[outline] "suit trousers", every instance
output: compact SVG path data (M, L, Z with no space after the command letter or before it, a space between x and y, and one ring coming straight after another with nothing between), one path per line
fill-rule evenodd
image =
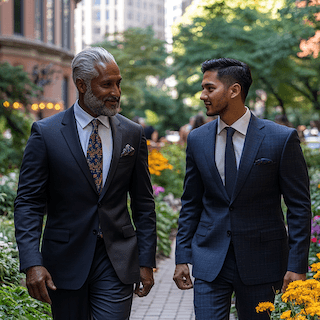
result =
M235 293L236 301L236 307L239 320L271 320L266 312L257 314L255 309L259 302L274 302L275 291L280 289L282 285L282 281L257 285L248 286L243 283L240 278L236 262L233 246L231 242L222 270L213 282L207 282L199 279L195 279L194 286L194 303L196 320L229 320L232 294Z
M70 290L58 289L55 291L50 290L49 294L52 301L52 312L54 320L128 320L130 316L133 294L133 284L126 285L121 282L116 274L107 254L103 240L98 238L93 261L88 278L83 286L78 290Z

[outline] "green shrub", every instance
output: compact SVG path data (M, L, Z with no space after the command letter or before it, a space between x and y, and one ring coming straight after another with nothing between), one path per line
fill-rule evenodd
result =
M308 168L314 168L312 169L319 168L320 168L320 153L318 149L312 149L308 147L304 144L302 143L301 145L304 156L307 164Z
M160 176L155 175L151 175L152 184L160 186L164 188L166 194L172 193L175 198L180 198L182 194L183 190L183 184L185 173L185 158L186 156L185 151L185 147L181 146L177 144L166 144L160 151L163 155L173 167L173 170L167 169L163 170Z
M2 176L0 179L0 215L6 216L10 218L13 218L14 212L14 203L16 196L17 187L18 181L18 173L17 171L13 171L6 176Z
M41 302L37 300L30 297L26 288L22 286L10 285L5 285L3 284L0 288L0 319L13 320L39 320L52 319L51 314L51 309L49 305Z
M177 228L178 212L173 210L167 203L162 200L162 196L155 197L155 201L157 217L157 234L158 238L157 247L157 253L165 256L169 256L171 252L171 241L170 236L173 229Z

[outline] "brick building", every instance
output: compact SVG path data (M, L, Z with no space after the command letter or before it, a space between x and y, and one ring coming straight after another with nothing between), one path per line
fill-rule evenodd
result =
M22 65L24 69L29 75L32 80L44 89L42 96L35 98L33 106L26 106L39 117L45 117L58 112L71 106L76 98L76 89L72 81L71 68L71 64L74 54L74 11L77 4L81 0L0 0L0 63L6 61L14 66L18 65Z

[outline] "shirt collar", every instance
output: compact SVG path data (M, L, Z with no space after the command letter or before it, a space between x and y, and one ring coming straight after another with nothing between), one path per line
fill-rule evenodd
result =
M83 129L90 124L90 123L94 118L84 110L81 108L77 100L74 105L74 113L76 121L79 123L82 128ZM110 128L110 125L109 118L110 117L101 115L96 118L105 126L105 127Z
M250 110L245 105L246 110L245 114L230 126L240 133L245 136L247 131L251 116ZM221 120L220 115L218 118L218 126L217 133L220 134L225 127L229 127L225 122Z

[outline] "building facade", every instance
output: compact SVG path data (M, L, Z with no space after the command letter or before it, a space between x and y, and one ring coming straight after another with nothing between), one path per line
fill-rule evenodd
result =
M73 58L75 50L74 43L74 11L79 0L0 0L0 63L6 61L14 66L18 65L22 65L24 69L29 75L32 81L43 88L43 93L34 100L32 106L21 106L29 109L40 118L48 116L70 107L76 98L76 89L72 81L71 68L71 62Z
M75 11L75 47L77 53L92 44L102 41L107 33L112 34L116 32L121 32L129 28L134 27L144 28L151 25L157 38L161 39L165 39L165 13L164 4L165 0L82 0L78 5Z

